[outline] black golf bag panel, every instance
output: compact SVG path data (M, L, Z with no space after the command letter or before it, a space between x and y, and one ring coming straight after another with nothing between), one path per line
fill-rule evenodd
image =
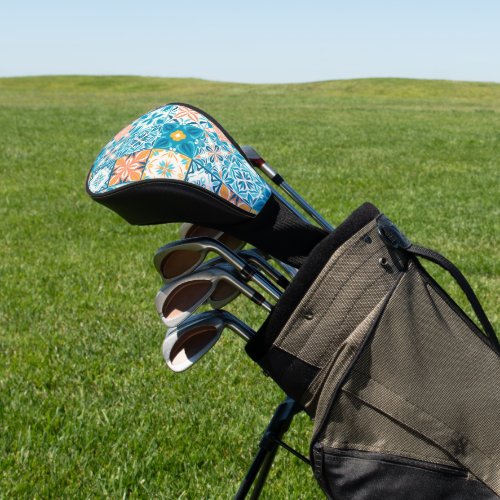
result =
M496 337L477 300L457 269L438 254L412 245L373 205L365 204L315 248L256 337L247 345L247 352L315 421L310 453L315 475L328 497L346 499L492 499L500 496L500 359ZM417 255L433 260L449 270L465 290L487 335L482 332L438 285L418 261Z

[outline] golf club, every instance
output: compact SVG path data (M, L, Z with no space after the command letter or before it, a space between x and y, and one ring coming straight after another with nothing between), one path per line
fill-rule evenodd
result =
M212 308L219 309L224 307L237 298L241 294L240 290L224 280L220 280L217 284L208 301ZM234 272L234 268L220 257L216 257L204 263L197 269L202 270L216 267L224 269L230 272ZM246 282L249 281L239 275L240 279Z
M186 240L181 240L170 243L160 248L156 253L154 257L154 264L157 270L165 280L184 276L189 273L201 263L209 252L214 252L223 258L242 274L245 279L252 280L260 286L276 300L280 298L281 294L280 290L241 257L214 239L205 237L197 237Z
M273 257L274 262L283 269L283 270L289 277L293 279L297 274L298 270L297 268L283 262Z
M233 237L229 234L220 231L189 223L184 223L180 225L179 234L182 239L186 239L198 236L206 236L218 240L232 250L237 251L241 250L246 244L246 242ZM297 269L284 263L275 258L272 259L292 278L296 275ZM268 276L272 278L276 271L271 265L271 270L268 269ZM279 284L278 280L283 280L276 276L275 281ZM264 253L259 251L264 259L265 259ZM282 281L284 287L286 287L288 283L286 284ZM266 268L261 270L266 271Z
M289 280L269 263L266 259L266 256L259 250L255 248L237 251L237 255L241 257L258 268L279 286L284 289L290 284ZM214 266L223 267L227 269L234 269L231 265L219 257L205 262L198 269ZM240 275L241 279L246 279L244 276Z
M280 187L307 213L325 230L330 231L335 228L327 221L302 197L290 186L280 174L271 167L253 147L249 146L242 146L242 149L246 156L254 166L264 173L273 183Z
M224 282L244 295L270 313L274 307L259 293L241 281L236 270L231 272L218 266L197 271L189 275L181 277L163 286L155 297L155 304L158 312L164 323L170 327L177 326L189 316L211 296L220 282Z
M231 283L221 280L216 287L208 299L209 305L214 309L221 309L234 300L241 294L239 288L234 287ZM224 262L223 264L217 265L217 267L225 268L229 268L235 271L229 264Z
M220 281L210 296L208 301L212 308L219 309L224 307L238 297L241 292L238 288L236 288L229 283L224 281ZM219 268L224 269L229 272L234 272L235 270L232 266L221 258L217 257L206 262L197 269L202 270L216 267ZM249 281L238 274L238 278L246 282ZM276 273L277 271L272 268ZM284 277L280 275L284 280Z
M209 298L208 302L213 309L219 309L223 307L234 300L240 293L239 289L226 282L221 280L216 286ZM229 271L234 271L234 268L220 257L216 257L207 261L197 269L201 270L213 267L223 268ZM245 280L240 274L240 278Z
M258 268L279 286L284 289L290 284L289 280L269 263L265 254L256 248L252 248L244 250L240 250L236 252L238 255Z
M233 315L224 310L215 310L201 313L191 317L180 325L168 330L162 346L163 356L169 368L175 372L181 372L188 369L202 357L205 353L209 351L218 340L222 332L226 327L232 330L247 342L255 336L255 332L243 322Z
M207 301L213 309L220 309L231 302L238 297L240 293L239 289L222 280L217 283L217 285ZM216 257L207 261L201 266L200 265L199 270L216 267L224 269L230 272L234 271L234 268L220 257ZM240 274L239 278L246 282L246 281Z
M247 261L259 268L262 271L279 286L282 288L286 288L290 283L288 279L284 276L267 261L264 254L259 250L255 248L245 250L239 250L238 255L242 257Z
M204 236L212 238L220 242L232 250L237 251L242 249L246 244L246 242L234 237L229 234L222 231L190 223L182 223L179 229L179 235L181 239L188 239L193 237Z

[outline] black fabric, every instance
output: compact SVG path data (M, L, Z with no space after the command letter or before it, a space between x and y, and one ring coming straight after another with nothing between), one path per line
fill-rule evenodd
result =
M317 244L327 236L327 232L302 220L287 207L273 194L259 214L255 217L236 224L213 223L208 226L221 230L250 243L267 253L295 267L300 267L306 258Z
M269 349L292 313L334 252L354 234L360 230L379 215L379 210L370 203L365 203L357 209L341 224L315 247L277 304L274 310L267 319L255 337L247 343L246 348L247 353L257 363Z
M112 191L97 195L87 190L89 195L96 201L111 209L132 225L147 225L177 222L190 222L204 226L213 225L214 221L221 221L227 224L237 224L257 217L239 208L215 194L200 187L183 181L170 179L166 180L156 179L154 180L145 180L140 183L133 183Z
M319 368L315 367L279 348L273 345L271 348L260 361L260 366L264 369L265 373L279 383L280 386L287 395L299 402L307 388L319 371Z
M370 452L331 449L323 450L316 448L314 452L315 469L316 477L329 498L347 500L492 500L500 498L482 483L469 477L467 470L390 455Z
M480 303L472 288L465 277L456 266L440 254L430 249L412 244L405 250L412 254L426 259L440 266L450 273L462 289L470 303L486 334L490 342L493 349L500 355L500 345L497 336Z

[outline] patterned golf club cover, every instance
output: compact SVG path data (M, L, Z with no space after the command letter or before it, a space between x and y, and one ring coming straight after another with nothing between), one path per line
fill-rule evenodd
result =
M89 190L95 197L140 182L182 181L202 188L218 196L246 212L258 214L271 195L271 189L252 168L237 146L216 124L199 111L185 105L177 104L169 104L145 114L126 127L113 138L100 153L93 165L88 181Z
M175 103L165 105L142 116L119 132L104 148L95 160L87 179L87 191L92 198L110 208L133 224L157 224L171 222L190 222L222 230L262 248L277 257L295 264L323 237L324 233L303 222L276 199L269 186L255 171L238 145L216 121L200 110L189 105Z

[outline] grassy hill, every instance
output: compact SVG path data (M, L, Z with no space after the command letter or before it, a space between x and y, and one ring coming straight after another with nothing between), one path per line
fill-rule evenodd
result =
M365 200L373 202L394 220L413 240L441 251L460 267L472 283L498 331L500 321L496 302L500 291L499 268L500 84L384 79L333 81L294 85L256 85L221 83L189 79L71 76L0 79L0 233L2 237L0 252L0 497L93 497L231 498L251 461L261 434L282 394L244 354L241 342L229 333L194 369L179 375L167 371L159 349L165 333L152 303L160 283L150 262L155 249L176 237L177 226L132 227L111 212L91 201L85 193L85 175L102 146L123 126L148 110L173 100L195 104L217 118L240 143L253 145L327 218L336 225ZM263 498L317 498L320 494L308 468L286 452L279 453ZM286 437L288 442L307 453L311 423L300 414ZM257 328L264 317L244 299L238 299L229 309ZM436 274L468 310L461 297L445 275Z

